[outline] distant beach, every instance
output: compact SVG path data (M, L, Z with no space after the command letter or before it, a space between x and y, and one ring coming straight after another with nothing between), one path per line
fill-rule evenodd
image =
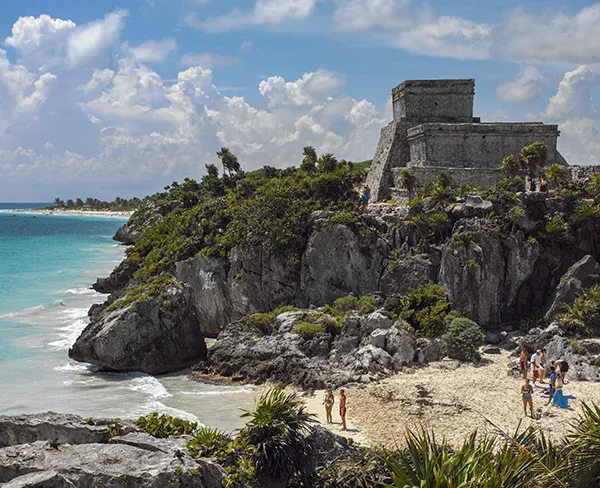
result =
M109 218L128 219L133 213L133 211L105 211L83 210L72 210L60 209L10 209L0 210L4 213L16 213L30 215L55 215L81 217L96 217Z

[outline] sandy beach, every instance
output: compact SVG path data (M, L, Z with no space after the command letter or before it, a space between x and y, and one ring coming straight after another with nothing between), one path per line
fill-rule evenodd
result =
M128 219L133 213L133 211L108 211L74 210L52 209L54 210L42 209L12 209L2 211L5 213L9 213L31 215L58 215L63 216L86 217L98 217L107 218Z
M402 447L406 430L418 430L419 426L434 430L437 438L445 438L456 447L474 431L496 434L499 428L513 434L519 426L523 429L532 424L543 429L555 440L568 432L570 422L578 416L582 402L600 404L600 389L597 383L590 382L570 381L564 386L564 395L573 395L568 410L546 405L547 399L542 396L543 388L536 385L533 400L534 412L541 407L541 419L534 420L524 415L520 395L521 379L508 375L510 360L508 353L504 352L500 355L485 355L486 365L461 365L454 370L455 363L438 363L406 373L402 373L377 383L361 388L347 388L349 432L343 434L336 423L331 427L333 431L368 445L381 445L391 448ZM314 397L306 400L310 411L319 414L319 419L324 426L324 409L321 404L324 392L318 391ZM334 421L340 420L334 407Z

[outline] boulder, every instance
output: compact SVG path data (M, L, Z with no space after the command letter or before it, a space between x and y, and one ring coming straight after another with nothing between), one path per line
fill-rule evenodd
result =
M375 347L381 349L385 349L388 333L388 329L375 329L368 338L369 343Z
M380 288L384 296L397 295L406 295L410 289L415 288L424 283L434 283L436 272L436 268L427 256L407 256L402 259L396 260L391 262L381 277Z
M370 373L390 372L392 365L392 357L384 350L370 345L366 345L355 352L355 354L347 356L346 360L353 370L357 372Z
M521 347L525 347L531 355L537 350L544 349L551 340L556 336L562 335L562 330L556 324L552 324L545 329L537 328L533 328L524 336L519 340L519 349L513 354L519 356Z
M484 200L481 196L473 194L469 194L466 199L464 204L466 209L474 213L481 212L489 212L493 209L493 205L492 201Z
M366 321L362 321L364 331L364 335L368 335L373 331L377 329L388 329L392 327L394 322L388 317L379 311L375 311L367 316Z
M497 355L501 354L501 351L499 347L485 347L487 348L483 348L482 352L485 354L490 354Z
M444 357L444 346L441 339L418 338L416 341L416 348L415 357L418 363L429 363L439 361Z
M600 381L600 369L594 366L589 363L589 358L580 355L576 353L570 340L564 337L559 336L555 336L546 346L547 355L546 356L550 364L559 359L563 359L567 361L569 365L569 370L567 374L567 378L571 377L578 380L587 381Z
M550 323L556 316L562 312L564 305L573 303L578 294L584 289L595 285L600 284L600 266L592 256L587 255L576 263L563 275L550 300L544 317L545 323Z
M344 437L338 436L325 427L319 426L312 427L310 432L306 439L314 448L316 452L316 456L318 465L326 465L347 453L349 449L348 440Z
M313 232L309 239L302 258L300 282L300 294L303 302L319 306L329 303L340 297L353 293L359 296L368 294L379 289L379 281L388 251L388 246L384 240L371 233L359 235L345 225L336 224L326 226Z
M394 365L397 369L402 366L410 364L414 361L416 351L414 338L406 330L399 330L394 327L388 330L385 347L384 348L393 358Z
M164 286L161 296L136 301L123 308L118 308L118 301L115 308L107 307L96 320L87 326L69 351L69 357L78 361L95 364L113 371L138 371L150 374L159 374L181 370L206 358L206 345L200 328L189 287L179 282L175 282Z

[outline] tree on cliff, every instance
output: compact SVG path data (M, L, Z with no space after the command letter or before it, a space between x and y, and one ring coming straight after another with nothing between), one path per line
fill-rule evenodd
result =
M218 150L217 155L221 161L223 168L225 174L226 171L230 177L232 173L238 173L241 169L238 159L228 148L224 147L219 151Z
M218 179L219 177L219 172L217 166L214 164L207 164L205 165L206 171L206 176L209 178L213 178Z
M519 155L519 161L524 169L534 174L538 173L540 169L544 167L546 163L547 147L545 143L541 141L537 141L523 148Z
M332 153L326 153L319 158L317 164L320 171L327 172L334 172L338 165L338 161Z
M315 148L311 146L306 146L303 150L303 159L300 168L306 171L314 171L316 168L318 157Z
M501 161L500 166L500 170L508 176L513 177L518 175L522 169L521 165L519 161L515 160L514 156L512 154L507 156Z
M412 170L408 168L403 168L401 171L400 182L401 186L406 190L407 190L409 194L409 198L413 199L412 198L413 193L416 186L416 179Z

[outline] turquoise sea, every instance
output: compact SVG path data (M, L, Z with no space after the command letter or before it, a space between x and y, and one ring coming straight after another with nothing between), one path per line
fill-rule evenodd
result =
M125 249L111 238L124 221L120 219L30 214L11 212L12 209L38 208L46 205L41 203L23 204L0 204L0 415L52 411L76 413L85 416L131 418L154 411L165 412L231 430L241 425L240 408L251 408L257 392L252 386L228 387L199 384L188 379L185 373L155 377L139 373L98 373L94 367L69 360L67 350L88 322L87 311L92 304L102 302L106 297L94 291L91 286L97 277L106 276L122 258Z

